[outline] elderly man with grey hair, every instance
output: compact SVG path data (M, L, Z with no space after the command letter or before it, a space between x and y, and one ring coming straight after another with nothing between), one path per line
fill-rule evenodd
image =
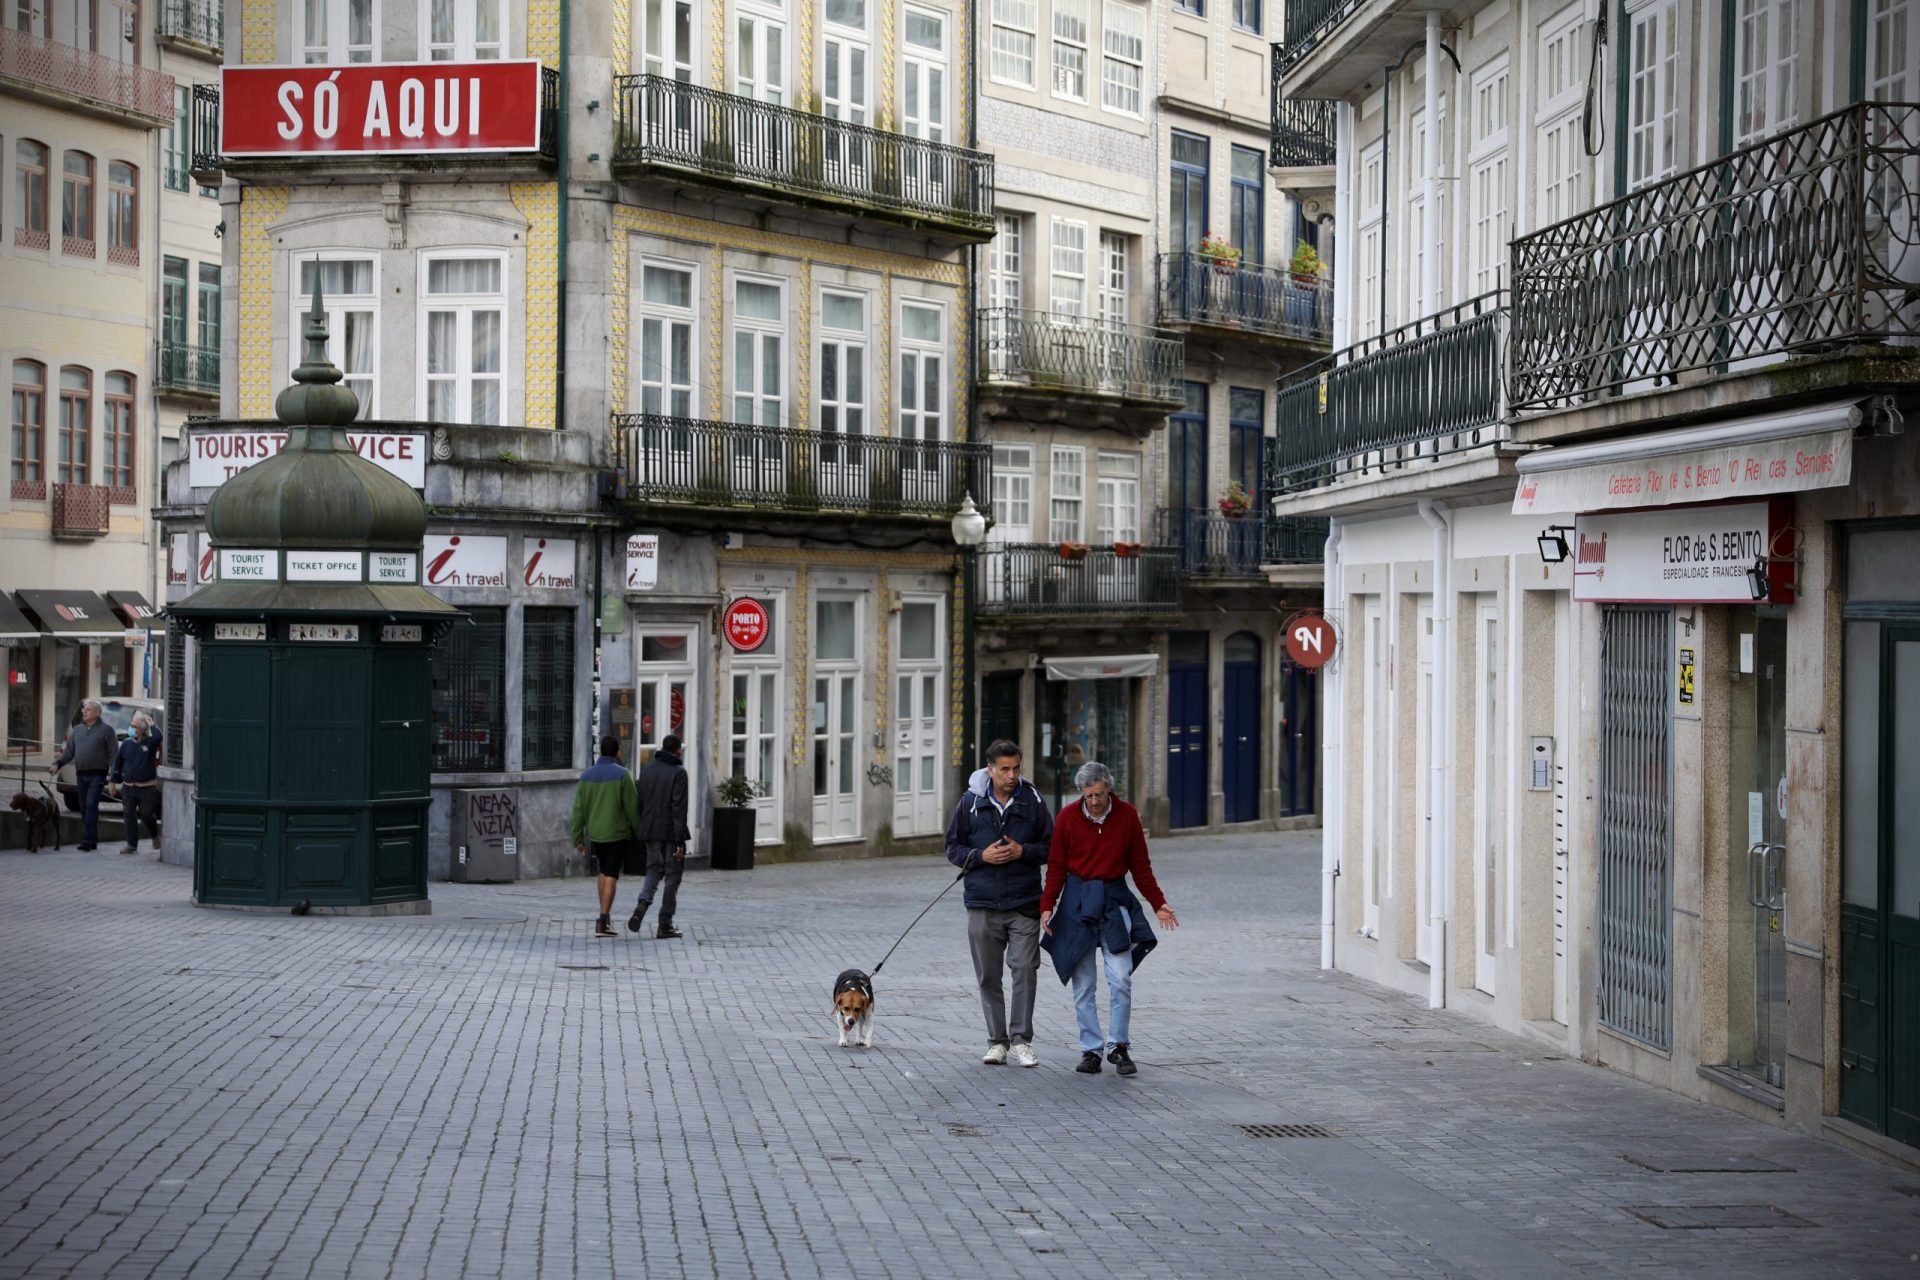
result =
M61 749L48 769L55 774L70 761L75 767L75 782L82 815L82 839L77 848L84 851L97 848L99 808L108 773L117 748L118 736L113 728L102 720L102 705L98 700L89 698L82 702L81 723L72 727Z
M139 827L144 824L157 852L159 847L159 825L160 793L156 776L162 750L159 738L152 731L152 720L144 713L136 713L131 722L129 737L121 744L112 764L108 789L121 798L124 806L123 822L125 841L121 853L131 855L138 852Z
M1062 809L1056 821L1041 903L1043 942L1063 983L1071 981L1082 1053L1077 1072L1095 1074L1102 1070L1102 1049L1120 1076L1131 1076L1138 1070L1130 1055L1131 982L1135 969L1158 942L1137 897L1127 884L1129 874L1166 929L1177 929L1178 921L1153 875L1142 825L1133 806L1113 794L1112 772L1101 762L1087 762L1075 774L1082 798ZM1103 967L1108 981L1110 1017L1107 1032L1102 1034L1097 1005L1096 974Z

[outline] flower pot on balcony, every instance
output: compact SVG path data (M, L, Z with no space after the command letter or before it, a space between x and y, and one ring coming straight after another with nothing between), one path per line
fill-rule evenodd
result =
M1091 549L1090 545L1071 542L1063 542L1058 545L1058 554L1063 561L1070 562L1078 562L1084 560Z
M1138 558L1144 544L1127 542L1116 542L1113 547L1115 557L1122 559L1131 559Z

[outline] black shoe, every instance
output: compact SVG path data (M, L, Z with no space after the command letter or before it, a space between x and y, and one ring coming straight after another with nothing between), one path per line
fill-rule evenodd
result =
M649 901L642 900L637 905L627 922L627 928L629 932L640 932L643 918L651 905Z
M1130 1076L1137 1073L1137 1068L1129 1054L1129 1046L1124 1043L1116 1044L1106 1059L1115 1065L1117 1074L1123 1076Z
M1094 1051L1084 1051L1080 1061L1075 1070L1080 1073L1097 1074L1102 1071L1100 1055Z
M616 931L612 928L609 915L601 915L596 918L595 937L606 938L617 937Z
M657 930L655 938L665 940L682 938L682 932L670 924L662 923Z
M78 851L92 851L97 849L97 845L92 843L82 843L77 846Z
M127 844L119 851L124 855L133 855L138 853L138 847L134 844Z

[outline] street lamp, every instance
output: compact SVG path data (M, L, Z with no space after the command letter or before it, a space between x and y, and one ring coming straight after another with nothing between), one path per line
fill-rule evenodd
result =
M962 616L964 673L962 683L962 737L964 756L962 776L969 774L978 760L976 745L976 674L974 657L975 569L976 550L985 538L987 521L974 505L969 489L951 523L952 537L962 552Z

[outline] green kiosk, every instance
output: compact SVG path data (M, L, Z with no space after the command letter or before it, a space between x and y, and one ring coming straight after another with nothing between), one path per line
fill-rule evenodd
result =
M282 451L231 478L217 490L206 511L218 578L167 611L172 621L197 640L195 900L199 905L264 909L301 904L352 914L425 914L431 732L431 646L463 614L419 585L426 509L413 488L355 453L344 430L356 418L357 400L327 356L327 330L317 287L305 333L306 355L275 407L288 439Z

